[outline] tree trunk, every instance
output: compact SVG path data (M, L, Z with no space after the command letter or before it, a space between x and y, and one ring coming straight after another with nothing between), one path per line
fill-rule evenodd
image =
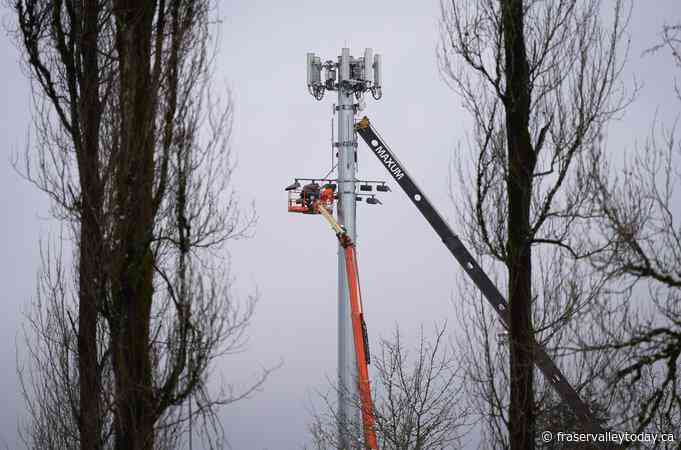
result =
M152 450L154 441L154 426L156 415L153 388L149 335L150 317L153 293L153 258L151 247L154 223L153 205L154 155L154 139L153 94L150 65L152 24L156 5L154 1L138 2L130 0L121 0L114 3L117 26L116 46L120 63L120 104L121 144L116 165L116 239L117 265L113 282L113 301L115 312L111 332L114 371L116 387L116 401L115 448L119 450Z
M506 87L504 102L505 107L508 154L508 176L507 180L508 202L508 216L507 267L509 275L509 298L511 322L510 331L510 386L509 435L511 450L530 450L534 448L533 377L532 341L533 331L531 312L531 282L530 213L532 178L535 162L535 157L531 142L529 130L530 99L529 80L529 69L525 46L523 22L523 0L501 0L501 9L504 39Z
M103 196L99 171L99 133L101 117L101 104L99 96L98 33L98 16L99 8L96 0L84 0L83 5L82 33L80 34L82 58L82 75L79 111L81 122L81 147L77 153L82 196L80 232L79 279L78 352L79 384L79 418L80 446L81 450L98 450L101 446L101 383L98 362L97 337L98 305L104 298L104 272L102 268L103 257L101 228Z

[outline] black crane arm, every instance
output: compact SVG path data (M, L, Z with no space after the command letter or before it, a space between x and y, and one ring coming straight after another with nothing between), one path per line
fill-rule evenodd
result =
M369 118L365 117L354 126L358 133L440 237L447 248L459 263L497 313L506 329L509 329L509 314L507 301L457 236L413 180L403 165L389 148L370 123ZM576 416L586 433L598 434L605 432L590 410L554 363L542 345L534 340L534 362L549 383L555 388L562 400ZM619 448L607 445L602 448Z

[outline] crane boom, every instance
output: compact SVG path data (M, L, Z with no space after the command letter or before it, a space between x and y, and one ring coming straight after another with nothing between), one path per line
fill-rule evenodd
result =
M374 409L371 394L368 371L368 365L370 360L368 348L368 342L362 308L361 295L359 284L358 269L355 245L343 227L337 223L335 219L321 202L316 202L315 208L327 221L336 234L344 251L347 275L353 334L358 375L358 388L361 406L361 412L364 438L366 448L372 450L378 449L375 427Z
M409 175L403 165L385 143L370 123L369 118L365 117L355 125L356 131L362 138L436 232L450 252L464 269L466 273L497 313L506 329L510 327L510 320L507 301L457 236ZM555 364L542 345L533 339L535 364L549 383L558 393L563 402L570 408L583 428L587 433L604 435L604 431L588 407ZM619 448L617 447L607 446L607 448Z

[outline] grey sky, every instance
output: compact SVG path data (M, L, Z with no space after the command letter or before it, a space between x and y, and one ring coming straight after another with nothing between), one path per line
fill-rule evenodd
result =
M259 219L255 238L230 245L235 291L243 297L258 289L260 297L246 353L225 357L213 373L226 381L247 382L260 366L285 362L255 397L227 408L221 417L234 449L299 449L307 440L308 412L306 408L315 389L327 389L327 378L335 377L336 349L336 240L319 217L287 214L284 188L294 176L320 177L330 169L330 126L332 93L319 103L307 93L305 85L305 54L312 50L324 59L335 59L343 46L350 46L352 55L359 56L367 45L383 55L384 98L378 102L368 99L366 112L416 180L447 218L455 211L448 196L448 166L455 151L464 152L470 122L455 93L448 89L438 73L435 51L438 40L439 3L435 2L400 2L381 0L369 2L349 1L344 3L303 1L221 2L221 49L215 74L216 85L227 84L233 91L236 109L232 146L239 159L234 181L242 203L255 202ZM457 328L451 303L455 296L457 267L436 236L393 182L394 192L383 196L384 206L358 205L358 238L360 271L367 322L372 343L392 332L396 322L409 337L417 333L419 327L449 318L451 330ZM6 372L0 379L0 437L15 449L17 420L23 413L15 371L15 339L21 336L22 311L34 295L39 243L56 226L43 218L48 216L46 198L15 174L8 161L12 153L24 149L30 118L28 83L19 69L17 51L6 37L0 45L3 67L4 95L0 109L4 151L0 171L0 211L4 212L0 227L4 257L0 263L2 311L0 315L0 363ZM619 154L645 138L654 113L671 122L679 105L668 103L674 69L665 53L642 57L642 51L656 43L662 24L681 20L681 5L677 0L635 1L630 30L632 42L627 74L645 83L637 100L619 123L614 123L607 134L610 151ZM388 180L388 176L360 142L359 178ZM301 265L312 266L312 281L303 283L299 276ZM13 19L4 9L4 22Z

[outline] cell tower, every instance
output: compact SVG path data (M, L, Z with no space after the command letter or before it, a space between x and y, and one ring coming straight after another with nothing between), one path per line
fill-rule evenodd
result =
M336 150L337 180L337 220L346 230L352 240L357 243L356 222L356 204L358 197L356 191L357 141L354 129L356 111L364 108L364 94L369 91L375 100L381 99L381 57L369 48L365 50L363 57L355 58L351 56L349 48L343 48L336 62L329 60L322 62L321 58L312 53L307 53L307 84L310 94L321 102L326 90L338 92L338 101L333 110L338 113L338 140L332 144ZM339 449L350 449L348 432L355 420L348 420L358 415L356 405L353 401L357 392L356 381L357 379L348 287L343 249L339 245L338 256L338 413ZM378 199L372 196L367 198L367 203L378 203Z

